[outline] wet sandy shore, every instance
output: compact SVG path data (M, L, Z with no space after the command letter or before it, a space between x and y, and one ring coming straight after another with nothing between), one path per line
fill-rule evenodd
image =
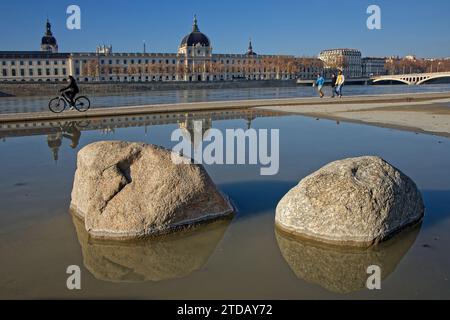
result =
M428 101L413 102L407 103L402 102L382 103L364 103L327 105L301 106L286 106L260 107L263 109L304 115L319 118L367 124L398 129L450 137L450 99L432 99Z

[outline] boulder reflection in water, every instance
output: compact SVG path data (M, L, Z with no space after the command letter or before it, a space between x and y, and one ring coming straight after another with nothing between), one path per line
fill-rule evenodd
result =
M178 232L170 235L136 241L122 241L118 242L97 240L92 239L86 231L82 220L72 213L74 224L82 250L84 265L97 279L114 282L132 282L159 281L185 277L204 266L226 231L232 219L225 219L198 226L191 230Z
M361 290L366 288L366 282L369 276L367 273L367 268L372 265L378 265L381 269L381 277L384 279L393 272L403 257L409 250L414 243L422 225L419 224L406 230L402 233L387 241L379 245L366 249L337 247L295 237L277 229L275 231L278 244L283 257L297 277L311 283L317 284L332 292L344 294Z

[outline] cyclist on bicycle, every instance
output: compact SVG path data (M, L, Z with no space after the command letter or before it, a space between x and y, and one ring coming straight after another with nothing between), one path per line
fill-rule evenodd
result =
M73 76L69 75L68 82L69 80L69 82L68 86L60 90L60 91L70 102L71 108L69 109L73 109L74 104L75 104L74 100L76 96L79 92L79 88Z

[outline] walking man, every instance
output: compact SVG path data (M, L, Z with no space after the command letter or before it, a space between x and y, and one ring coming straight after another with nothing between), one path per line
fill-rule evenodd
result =
M342 88L345 82L345 77L342 72L343 71L339 71L338 76L336 82L336 92L340 99L341 97L342 99Z
M320 98L323 98L324 96L324 94L322 90L323 86L325 82L325 79L319 74L318 73L316 82L315 84L317 85L318 91L320 95Z
M337 79L335 74L334 72L331 76L331 88L332 94L331 98L334 98L336 93L336 83Z

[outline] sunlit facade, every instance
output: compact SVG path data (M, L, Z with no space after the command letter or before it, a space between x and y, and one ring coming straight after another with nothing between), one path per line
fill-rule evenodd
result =
M260 55L253 51L251 40L245 54L214 54L211 40L200 31L196 17L194 20L192 31L183 38L176 53L114 53L111 46L104 46L97 48L96 52L64 53L58 53L58 46L52 32L50 23L47 21L45 34L41 44L41 51L29 52L0 52L0 62L1 66L0 81L42 81L51 82L64 81L68 75L73 75L79 82L160 82L173 81L198 82L244 80L283 80L296 79L303 70L303 77L313 77L313 73L306 76L305 72L310 68L303 68L295 63L295 57L284 55Z

